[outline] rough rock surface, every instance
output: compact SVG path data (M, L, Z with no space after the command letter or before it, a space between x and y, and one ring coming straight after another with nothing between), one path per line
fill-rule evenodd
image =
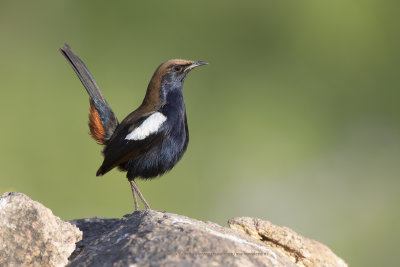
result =
M65 222L53 215L52 211L21 193L4 193L0 198L0 266L40 266L44 267L49 266L65 266L68 262L68 258L75 248L75 243L81 240L82 234L79 229L67 222Z
M120 219L90 218L71 221L75 226L61 220L48 209L39 203L20 193L5 193L0 198L0 266L65 266L68 262L68 266L238 266L305 266L309 267L326 266L347 266L345 262L334 254L330 249L316 241L302 237L289 228L276 226L267 221L248 217L236 218L229 221L230 229L210 222L204 222L178 215L153 210L137 211ZM82 234L77 227L83 231L83 239L75 247L75 243L82 239Z
M77 249L70 258L69 266L346 266L345 262L334 255L329 249L315 241L303 238L287 228L275 226L269 223L257 219L245 218L239 218L230 221L232 229L220 226L214 223L204 222L178 215L157 211L137 211L123 219L91 218L73 221L83 232L83 240L77 244Z
M239 218L234 218L228 221L231 228L240 230L262 241L267 245L274 247L280 250L295 262L299 266L315 267L320 266L348 266L342 259L338 257L326 246L314 240L303 237L287 227L282 227L274 225L268 221L264 221L256 218L241 217Z

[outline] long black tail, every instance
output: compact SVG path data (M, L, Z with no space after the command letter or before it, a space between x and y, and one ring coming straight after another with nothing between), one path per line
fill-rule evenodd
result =
M87 91L91 99L90 104L91 105L89 117L89 126L92 137L100 144L107 144L119 123L114 113L103 96L94 79L85 65L69 46L68 44L64 44L63 48L60 48L60 51L68 61L74 70Z

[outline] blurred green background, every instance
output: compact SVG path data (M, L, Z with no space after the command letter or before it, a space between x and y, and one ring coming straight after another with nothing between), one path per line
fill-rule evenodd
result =
M0 138L0 191L20 191L50 208L64 220L91 216L120 217L134 209L129 185L124 174L114 170L99 180L94 175L102 160L101 149L88 135L88 96L75 74L57 49L67 42L86 63L120 120L141 103L149 80L159 63L171 58L183 58L208 61L210 65L195 70L189 75L184 88L191 139L188 150L180 163L161 179L137 183L153 208L225 224L229 218L237 216L254 216L287 226L306 236L323 242L353 266L398 266L400 203L400 143L399 36L398 1L150 1L139 3L124 1L22 1L0 0L0 7Z

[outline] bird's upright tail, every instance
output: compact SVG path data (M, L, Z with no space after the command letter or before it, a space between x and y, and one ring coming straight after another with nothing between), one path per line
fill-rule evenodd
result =
M94 79L85 65L67 44L64 44L63 48L60 48L60 51L68 61L74 70L90 96L90 103L89 126L92 137L100 144L107 144L119 123L114 113L103 96Z

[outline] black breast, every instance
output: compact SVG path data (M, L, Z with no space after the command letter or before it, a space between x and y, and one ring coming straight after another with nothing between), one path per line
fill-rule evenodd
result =
M160 129L163 133L163 137L159 144L158 144L145 153L137 157L130 160L126 166L128 171L127 176L130 180L136 177L151 178L161 175L173 168L182 157L188 145L189 137L185 109L185 105L181 89L175 91L169 92L166 98L166 104L158 111L164 114L167 118Z

